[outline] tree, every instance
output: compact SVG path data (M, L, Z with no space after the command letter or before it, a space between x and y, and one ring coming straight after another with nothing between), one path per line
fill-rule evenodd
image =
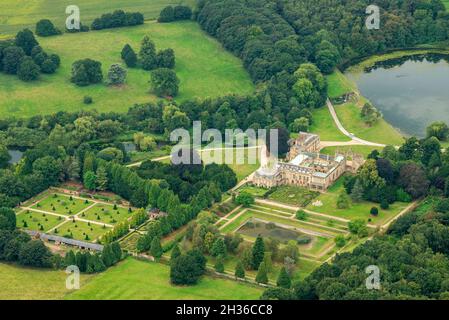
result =
M236 265L235 270L235 277L237 278L244 279L245 277L245 270L241 261L239 260Z
M168 96L170 97L174 97L178 94L180 81L176 74L173 70L166 68L160 68L155 70L151 73L151 77L150 84L151 82L151 87L155 94L160 97L164 97Z
M256 279L255 279L257 283L268 284L268 277L266 268L265 263L260 263L256 277Z
M0 230L8 230L12 231L16 229L16 216L14 210L7 208L2 207L1 209L0 207Z
M309 126L310 122L308 118L304 117L301 117L294 120L293 123L290 124L289 129L292 132L306 132L309 130Z
M350 196L352 201L358 203L356 202L361 202L363 199L364 190L360 180L357 179L352 189Z
M413 163L410 163L403 165L400 171L398 182L399 185L404 188L404 190L414 198L418 198L426 194L429 186L429 182L427 177L425 173L422 168L420 168L417 164Z
M219 273L224 273L225 268L224 267L224 259L221 255L217 257L214 267L215 271Z
M84 185L88 190L95 191L97 187L97 177L93 171L88 171L84 173L83 177L83 181Z
M345 209L349 208L351 199L350 198L346 193L345 191L342 191L339 195L337 199L337 208L340 209Z
M151 41L149 37L145 36L142 41L141 45L141 49L139 53L139 57L141 62L142 68L145 70L152 70L156 68L157 64L156 49L153 41Z
M36 65L32 58L29 57L25 57L20 64L18 68L17 73L18 77L23 81L30 81L37 80L39 77L40 73L40 69L38 65Z
M162 50L157 53L157 62L158 68L166 68L173 69L175 66L175 54L173 50L174 49L168 49Z
M256 239L252 249L252 262L251 264L253 269L256 270L260 267L259 266L263 260L264 256L265 248L264 242L262 237L259 235Z
M337 247L339 248L343 247L346 243L346 239L345 239L344 235L340 235L342 234L338 235L337 235L334 240Z
M201 253L196 250L192 250L186 254L181 255L172 261L170 267L170 279L172 284L179 285L191 285L196 284L200 276L204 274L205 270L205 264L206 262L204 257Z
M25 56L25 53L22 48L15 46L11 46L6 48L3 50L3 57L2 61L3 67L3 71L8 74L16 74L20 65L22 61Z
M181 251L179 247L179 245L180 244L176 243L171 252L170 262L171 261L172 261L181 255Z
M161 10L158 20L158 22L163 23L171 22L175 20L175 15L174 8L171 6L167 6Z
M154 257L158 259L162 256L163 252L163 251L159 237L154 237L151 243L150 252L150 254Z
M105 166L99 166L96 173L96 181L97 189L100 191L104 191L107 189L108 185L108 179L106 169L103 167Z
M448 139L449 133L449 129L448 125L444 122L440 121L436 122L434 122L428 126L426 130L427 136L427 138L434 137L441 141L445 141Z
M42 241L38 240L33 240L24 244L21 249L19 255L19 263L23 265L37 267L51 267L51 254L49 250Z
M44 182L47 187L56 184L60 180L62 173L62 165L61 161L54 158L50 156L46 156L35 160L32 166L34 173L41 173Z
M376 207L372 207L370 210L370 214L374 216L377 216L379 212L378 208Z
M15 38L15 45L18 47L22 48L26 55L31 55L31 52L33 48L39 44L35 38L33 33L32 31L28 29L21 30L23 31L18 32Z
M247 192L241 192L235 199L235 203L239 205L241 205L246 208L249 208L255 201L254 196Z
M119 85L124 83L126 79L127 75L127 70L124 68L119 64L112 64L108 72L107 78L108 78L107 84L112 85Z
M52 74L56 72L57 67L56 63L52 60L53 59L47 58L42 63L40 67L41 72L45 74Z
M38 36L45 37L50 36L57 35L61 34L61 31L57 29L51 21L47 19L42 19L36 23L36 29L35 31Z
M226 247L223 238L219 237L214 242L210 251L211 255L214 257L222 256L223 258L226 254Z
M11 161L11 156L8 151L8 149L5 145L1 144L0 145L0 168L4 168L8 166L10 159Z
M358 219L348 222L348 228L351 233L359 236L360 237L364 237L368 235L368 231L364 220L362 219Z
M73 63L72 68L71 82L72 82L79 86L86 86L90 84L94 84L99 83L103 80L103 76L101 66L101 62L89 59L85 59L83 60L79 60Z
M135 67L137 64L137 56L135 52L132 47L128 44L126 44L122 50L121 54L122 60L124 60L126 65L131 68Z
M178 5L174 7L174 19L177 20L190 20L192 16L192 10L190 7L182 5Z
M287 272L285 267L282 267L277 280L277 286L280 287L288 289L291 287L291 280L289 275Z

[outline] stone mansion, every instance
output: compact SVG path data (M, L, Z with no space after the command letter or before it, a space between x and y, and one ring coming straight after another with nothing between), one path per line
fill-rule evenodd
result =
M270 167L267 161L262 161L262 165L254 174L252 180L252 184L261 187L269 188L282 185L290 185L297 186L319 191L326 191L344 172L356 172L364 162L363 156L351 153L336 153L335 156L320 154L320 137L315 134L300 132L297 138L289 141L290 149L286 159L288 162L275 161ZM264 156L265 148L262 152L262 159Z

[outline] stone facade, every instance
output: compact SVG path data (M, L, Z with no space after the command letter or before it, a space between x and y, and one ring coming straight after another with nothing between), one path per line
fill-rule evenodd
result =
M290 142L291 148L287 156L288 162L278 162L270 169L263 166L253 174L252 183L257 186L269 188L282 185L290 185L297 186L319 191L326 191L344 172L356 172L360 166L364 163L363 157L350 153L340 154L338 153L334 156L325 155L319 153L320 147L320 138L316 135L301 132L298 137Z

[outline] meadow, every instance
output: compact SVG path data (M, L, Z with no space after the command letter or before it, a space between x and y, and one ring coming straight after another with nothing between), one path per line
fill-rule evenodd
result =
M0 300L56 300L63 299L66 294L70 292L66 287L66 280L67 274L63 271L59 270L27 268L10 264L0 263ZM87 280L92 278L92 275L86 275L82 274L80 279L82 287Z
M37 39L47 52L61 55L61 66L54 75L42 75L38 81L29 83L23 82L15 76L0 74L0 117L25 117L53 113L58 111L95 110L102 112L125 112L136 103L145 103L158 100L150 91L150 72L137 68L129 69L125 85L118 87L108 86L102 83L80 88L70 82L71 66L76 60L90 58L101 62L104 76L111 65L115 63L122 63L120 53L125 44L130 44L136 52L140 49L140 42L146 34L154 41L158 49L173 48L177 59L175 70L180 80L180 90L176 100L181 101L196 98L204 98L220 96L228 94L249 94L253 92L254 87L240 60L224 50L218 42L205 34L195 22L186 21L167 24L148 22L140 26L63 35ZM94 103L86 106L82 100L86 96L92 97Z
M143 13L146 19L156 19L159 15L161 9L168 5L186 4L192 6L195 4L194 0L125 0L79 0L75 1L69 0L35 0L31 1L23 0L2 0L0 3L0 35L12 35L24 28L29 28L34 31L35 23L41 19L49 19L53 21L58 28L63 29L67 15L65 12L67 5L77 5L80 10L81 22L89 26L93 20L105 13L111 12L118 9L135 12L139 12Z
M408 203L396 202L390 205L389 209L385 210L380 208L379 204L366 201L362 201L357 203L352 202L348 208L342 209L337 208L337 203L338 197L344 190L343 182L345 178L341 177L326 192L322 194L312 203L307 206L306 209L316 212L352 220L357 219L361 219L372 224L380 226L382 225L395 216L408 206ZM376 216L371 215L370 211L372 207L377 207L380 213ZM320 205L314 205L315 202L320 202Z
M115 300L121 299L150 300L181 300L202 299L227 300L234 299L239 300L258 299L262 293L264 289L229 280L212 278L206 276L201 278L198 284L194 286L174 286L169 283L169 267L163 264L146 262L129 258L99 275L79 290L65 297L69 299L82 300L86 299Z

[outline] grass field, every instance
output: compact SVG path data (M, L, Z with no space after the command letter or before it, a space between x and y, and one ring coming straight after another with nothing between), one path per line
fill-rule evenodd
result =
M75 198L71 199L67 196L58 194L57 196L53 195L50 195L42 200L32 207L34 209L41 210L58 214L70 216L78 213L82 210L88 207L93 204L91 201L87 201L87 203L83 200Z
M353 86L345 76L337 69L331 74L325 77L328 83L328 97L331 98L336 98L353 91Z
M167 5L186 4L191 6L195 4L194 0L125 0L79 0L75 1L69 0L35 0L31 1L21 0L2 0L0 3L0 35L14 34L18 31L26 27L34 30L36 22L44 18L52 20L58 28L63 29L68 15L64 13L68 5L77 5L80 10L81 21L86 25L90 25L93 20L105 13L111 12L117 9L122 9L126 11L137 11L143 13L146 19L154 19L158 17L161 9Z
M343 178L339 178L335 183L327 192L320 195L315 201L321 201L322 205L320 206L314 206L313 203L308 205L306 208L312 211L326 214L344 218L351 220L358 219L362 219L368 222L368 219L371 219L370 223L377 225L382 225L401 211L407 207L408 203L394 202L387 211L380 208L379 204L365 201L358 203L352 203L348 209L341 209L337 208L337 201L339 194L344 191ZM376 207L380 210L377 217L370 215L370 210L372 207Z
M323 154L328 154L334 156L337 151L340 152L353 151L351 152L357 153L362 155L366 158L372 151L377 149L380 152L382 148L369 146L361 145L352 145L354 146L349 146L329 147L324 148L319 152Z
M341 142L349 141L349 138L344 135L337 127L331 116L330 112L326 106L321 107L312 111L313 122L309 129L309 132L319 134L322 141L343 141Z
M27 268L9 264L0 263L0 289L0 300L50 300L63 299L65 295L69 292L66 288L66 278L67 276L64 271L60 271L41 269ZM81 275L81 286L85 284L87 280L93 277L90 275Z
M221 164L225 163L236 173L238 181L242 180L258 169L259 169L260 165L260 158L259 149L224 149L220 150L216 150L208 151L201 152L201 157L204 164L208 164L213 163Z
M346 103L346 104L335 106L335 109L339 119L345 128L351 133L355 134L358 137L370 141L392 145L401 145L404 140L400 133L397 131L383 119L379 119L374 125L370 126L366 125L361 118L360 111L360 107L353 103Z
M135 68L129 69L126 84L121 87L109 87L102 83L85 87L78 87L70 82L71 67L73 62L79 59L90 58L102 62L103 73L106 77L108 68L114 63L121 63L120 52L126 43L130 43L137 52L140 47L140 42L145 35L149 35L159 49L173 48L176 55L176 72L181 81L179 94L176 99L180 101L196 97L203 98L219 96L229 94L251 94L254 87L240 60L224 50L218 42L204 33L195 22L182 22L166 24L148 22L141 26L64 35L53 37L41 38L37 39L46 51L59 54L61 58L61 66L54 75L44 75L36 82L26 83L11 75L0 74L0 117L14 116L19 117L26 117L39 114L47 114L62 110L69 111L93 109L100 111L126 112L135 103L143 103L156 100L155 96L149 93L150 72ZM87 106L83 103L83 96L92 96L94 104Z
M108 224L115 224L124 220L130 217L130 214L127 209L121 207L117 207L117 211L113 209L115 208L111 205L97 203L96 205L80 215L80 218L94 221L101 222Z
M82 221L68 221L56 229L58 230L57 235L63 237L72 238L76 240L86 241L91 242L97 239L106 232L110 230L110 228L95 224Z
M70 197L58 194L59 195L50 195L46 198L40 201L32 207L33 209L46 211L69 216L74 215L93 204L92 201L87 201L79 199L74 198L70 201Z
M209 299L225 300L234 299L239 300L254 299L258 299L262 293L263 289L247 285L230 280L218 279L207 277L203 277L197 285L193 286L172 286L169 282L169 267L163 264L144 262L129 258L125 261L94 278L86 285L76 292L66 297L69 299L133 299L140 300L144 299L161 300L171 300Z
M64 218L53 215L42 213L30 211L22 211L17 217L17 226L24 229L28 230L41 231L46 232L65 221L62 219Z

